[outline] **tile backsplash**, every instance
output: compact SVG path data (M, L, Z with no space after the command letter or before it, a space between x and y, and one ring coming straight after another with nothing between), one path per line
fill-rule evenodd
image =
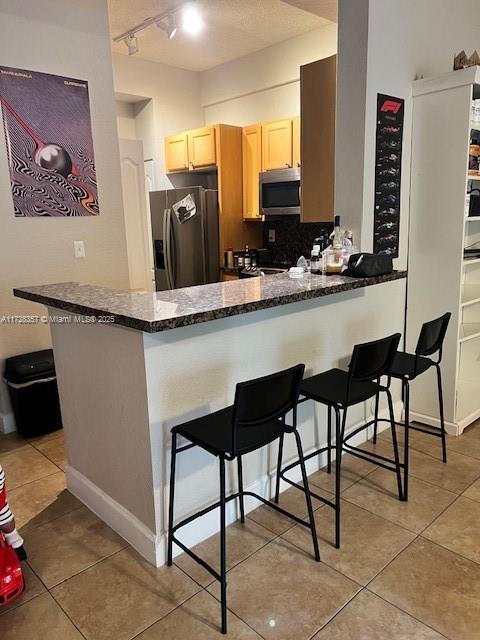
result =
M333 231L333 222L309 223L300 223L300 216L285 216L281 218L268 219L262 224L263 228L263 247L268 249L270 254L270 259L272 263L281 263L286 262L294 264L302 254L309 259L314 239L326 233L329 234ZM275 234L275 242L269 242L269 234L270 230L274 230Z

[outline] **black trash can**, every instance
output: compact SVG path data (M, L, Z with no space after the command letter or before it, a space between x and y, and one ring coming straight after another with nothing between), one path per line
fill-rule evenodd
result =
M5 363L5 379L8 387L18 432L25 437L36 437L62 428L62 424L53 353L50 349L8 358Z

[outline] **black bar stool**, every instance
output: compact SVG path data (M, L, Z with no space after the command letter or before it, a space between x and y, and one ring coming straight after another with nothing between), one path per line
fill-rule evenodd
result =
M296 428L296 407L299 395L299 388L305 366L301 364L268 376L237 384L234 404L227 408L172 428L172 443L168 533L167 564L172 566L172 548L173 542L214 576L221 583L221 628L223 634L227 631L226 574L226 503L239 497L240 519L244 523L244 496L251 496L311 530L315 559L320 562L320 557L312 506L300 437ZM309 518L307 522L259 495L243 489L242 456L258 449L280 438L283 442L285 433L292 433L295 437L304 485ZM177 453L198 446L219 458L220 480L220 500L173 526L174 506L175 466ZM220 506L220 573L184 545L175 535L178 529L213 510ZM238 464L238 492L226 497L225 480L225 460L236 459ZM177 448L177 439L179 435L187 439L190 443ZM292 426L287 424L285 418L289 411L293 412Z
M323 502L335 510L335 546L340 549L340 480L342 451L345 451L396 473L399 499L403 500L401 473L402 466L399 460L393 405L390 389L390 371L401 335L397 334L375 341L354 346L348 371L335 368L309 378L303 381L300 386L300 392L305 398L299 402L311 399L327 406L328 416L327 445L303 457L305 461L326 451L328 456L327 471L331 472L331 452L334 448L336 453L335 462L335 501L333 502L311 491L311 495ZM363 430L375 423L375 419L363 424L345 437L346 420L348 407L358 404L379 396L382 392L387 395L394 453L394 460L347 444L349 440ZM301 462L295 461L282 469L282 452L280 446L277 468L276 489L275 500L278 500L280 478L303 491L308 490L289 479L284 475ZM332 409L335 414L335 445L332 445ZM381 379L385 375L387 379L386 384L381 384Z
M449 311L442 316L431 321L424 323L421 329L414 354L403 352L396 352L391 371L391 377L401 380L402 384L402 394L404 405L404 482L403 491L405 500L408 500L409 441L409 430L411 429L442 438L442 462L447 463L446 434L444 418L443 393L440 363L442 359L443 344L451 315ZM437 385L439 405L440 427L439 433L421 427L409 425L409 412L410 382L434 366L437 377ZM378 419L375 424L373 442L377 442ZM428 357L438 353L437 361ZM378 416L378 399L377 397L375 415Z

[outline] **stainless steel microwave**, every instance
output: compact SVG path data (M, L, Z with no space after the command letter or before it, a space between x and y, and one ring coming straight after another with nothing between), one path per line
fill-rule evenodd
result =
M286 168L264 172L259 174L259 187L260 209L262 215L300 215L300 168Z

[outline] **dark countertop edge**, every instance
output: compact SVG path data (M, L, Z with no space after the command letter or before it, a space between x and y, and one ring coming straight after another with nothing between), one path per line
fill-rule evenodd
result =
M14 296L75 314L95 317L110 316L114 318L114 322L106 325L114 324L149 333L155 333L247 313L323 297L406 278L407 271L395 271L390 274L368 278L351 279L343 284L337 285L333 289L320 287L309 291L297 292L251 302L246 302L219 309L203 311L179 317L150 322L145 320L133 318L120 314L116 314L104 309L95 309L79 304L66 302L43 295L26 292L16 288L13 289Z

